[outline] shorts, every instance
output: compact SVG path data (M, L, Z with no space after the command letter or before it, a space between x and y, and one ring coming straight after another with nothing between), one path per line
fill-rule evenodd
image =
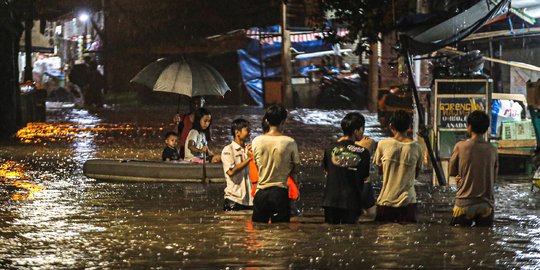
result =
M486 202L482 203L471 205L463 207L454 206L453 211L452 219L450 223L451 226L472 226L474 221L474 226L492 226L494 219L494 213L493 208Z
M229 199L225 198L224 201L223 211L233 211L248 210L252 210L253 208L252 206L248 206L237 203Z
M276 187L270 187L262 190L258 190L254 198L254 204L253 208L252 221L255 222L268 223L270 220L272 223L285 222L290 222L290 204L288 194L288 190L284 188Z
M416 223L416 203L412 203L405 206L399 207L382 206L378 205L376 207L376 214L375 221L380 222L399 222L397 223L407 222Z
M346 209L331 207L324 207L325 223L332 224L356 224L358 221L359 215L360 217L359 212L361 210L353 209Z

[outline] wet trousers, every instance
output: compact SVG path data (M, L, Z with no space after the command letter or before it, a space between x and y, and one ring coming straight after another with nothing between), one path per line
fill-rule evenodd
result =
M253 208L252 221L255 222L268 223L270 220L272 223L285 222L290 222L290 204L288 194L288 190L284 188L276 187L270 187L262 190L258 190L254 198L254 204Z

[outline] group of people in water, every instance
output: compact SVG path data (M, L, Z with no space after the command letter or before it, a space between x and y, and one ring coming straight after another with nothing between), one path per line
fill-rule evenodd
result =
M240 118L231 123L232 142L224 147L220 155L210 152L207 139L210 131L211 113L200 106L193 106L193 113L175 119L179 125L178 133L169 131L166 135L162 160L177 160L182 159L193 162L222 162L226 184L223 209L227 211L252 210L253 222L269 223L290 222L291 207L298 198L298 174L300 167L298 147L294 139L284 134L284 127L288 112L282 105L274 105L267 108L262 120L263 134L254 138L250 145L250 122ZM416 194L414 185L423 163L423 146L410 137L411 116L403 111L397 111L390 118L389 127L394 137L381 140L375 148L371 146L373 141L365 136L365 117L357 112L347 113L341 121L342 136L327 147L324 151L322 167L326 176L326 184L322 201L325 222L331 224L355 224L365 209L376 206L375 222L416 222ZM496 148L486 141L484 136L489 126L489 118L485 112L475 110L467 118L467 129L470 139L456 143L449 165L449 175L455 177L458 189L450 225L474 226L489 226L493 224L494 210L493 185L498 168ZM370 182L370 169L372 165L377 167L382 178L382 187L376 201ZM179 137L181 144L180 151L176 147Z

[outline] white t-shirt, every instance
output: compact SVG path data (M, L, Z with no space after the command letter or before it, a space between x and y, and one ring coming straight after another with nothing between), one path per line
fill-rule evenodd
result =
M228 199L236 203L247 206L253 206L253 198L251 195L251 184L249 176L249 166L245 167L234 175L230 176L226 172L233 168L247 159L247 152L245 148L233 141L232 143L224 147L221 156L226 182L226 187L224 191L224 198Z
M288 188L287 183L288 176L292 173L293 168L297 170L300 162L299 158L297 145L293 138L286 136L276 136L262 135L255 138L252 143L254 155L254 159L259 171L258 172L259 180L258 178L257 190L272 187Z
M382 140L379 142L374 155L374 163L378 166L382 166L383 176L383 182L380 194L377 200L377 205L395 207L402 207L412 203L416 203L416 195L414 187L414 183L416 176L416 169L420 167L422 163L423 151L422 147L416 142L401 142L391 138Z
M193 153L190 151L188 146L190 141L194 141L197 149L201 149L205 146L207 146L207 141L205 135L205 133L200 133L196 130L195 129L191 129L186 138L185 145L185 155L184 160L186 160L190 161L194 158L203 158L205 157L203 153Z

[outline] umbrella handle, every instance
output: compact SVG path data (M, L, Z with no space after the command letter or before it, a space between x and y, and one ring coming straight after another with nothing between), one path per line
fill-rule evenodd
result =
M181 97L179 94L177 105L177 114L180 114L180 105Z

